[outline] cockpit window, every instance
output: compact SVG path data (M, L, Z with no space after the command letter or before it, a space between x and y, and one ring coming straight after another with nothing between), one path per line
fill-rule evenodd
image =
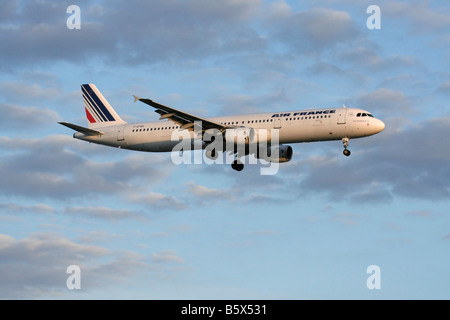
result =
M370 117L374 117L372 114L368 113L357 113L357 117L364 117L369 116Z

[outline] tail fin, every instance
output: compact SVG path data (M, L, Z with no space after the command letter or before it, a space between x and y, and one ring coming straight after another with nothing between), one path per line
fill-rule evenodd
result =
M81 87L88 124L89 129L96 128L108 126L118 125L126 123L126 122L122 120L112 107L97 88L94 84L82 84Z

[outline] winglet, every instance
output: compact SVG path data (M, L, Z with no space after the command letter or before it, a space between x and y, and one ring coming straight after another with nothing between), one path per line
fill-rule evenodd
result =
M142 98L136 97L138 96L133 95L134 99L134 102L136 102L140 100Z

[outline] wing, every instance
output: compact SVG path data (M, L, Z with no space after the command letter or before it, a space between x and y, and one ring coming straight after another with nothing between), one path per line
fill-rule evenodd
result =
M223 132L227 127L219 123L213 122L179 110L160 104L149 99L141 98L133 95L136 101L140 101L149 105L155 108L155 112L161 115L160 120L167 119L179 124L180 124L181 128L193 130L194 125L196 125L196 122L201 122L201 130L204 131L210 129L217 129Z

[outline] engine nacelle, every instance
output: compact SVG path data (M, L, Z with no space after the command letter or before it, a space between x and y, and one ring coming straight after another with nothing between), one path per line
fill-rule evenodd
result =
M255 141L255 131L253 128L241 127L239 128L231 128L226 130L225 133L225 141L228 142L232 141L235 144L247 144L251 143Z
M269 147L265 153L260 151L258 152L257 157L258 159L262 159L271 162L283 163L291 160L293 155L293 150L291 146L287 145L277 145L275 146Z

